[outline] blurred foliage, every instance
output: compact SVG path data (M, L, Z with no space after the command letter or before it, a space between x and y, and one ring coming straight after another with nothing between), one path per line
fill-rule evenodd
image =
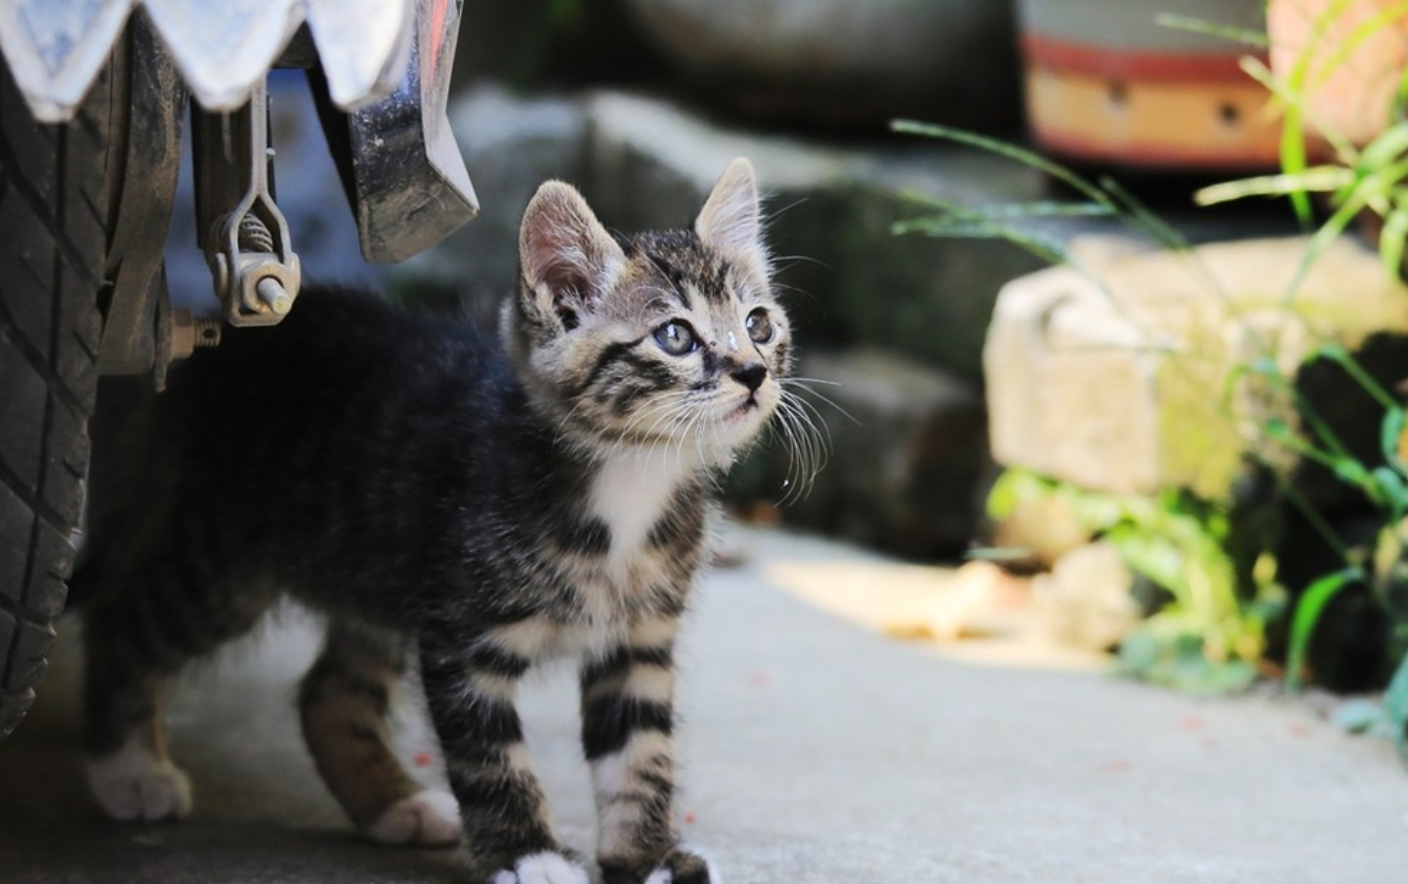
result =
M1239 578L1227 504L1196 499L1173 488L1150 498L1095 493L1016 469L1005 472L992 493L990 509L998 519L1025 495L1056 494L1097 534L1115 544L1133 570L1168 591L1172 599L1124 643L1119 657L1124 670L1151 681L1191 691L1232 690L1253 680L1265 649L1265 628L1271 618L1290 612L1285 686L1297 691L1306 680L1309 648L1333 601L1351 586L1366 586L1393 624L1392 653L1400 661L1380 704L1359 705L1344 714L1346 728L1393 735L1408 761L1408 665L1408 471L1404 408L1341 347L1327 344L1308 358L1336 362L1382 409L1381 448L1372 458L1356 457L1298 393L1294 382L1268 353L1234 369L1236 375L1254 375L1290 396L1298 407L1299 426L1268 417L1251 422L1262 440L1293 449L1302 459L1321 465L1373 507L1379 527L1371 549L1350 547L1327 518L1301 499L1285 474L1275 476L1280 491L1342 560L1342 567L1289 592L1276 582L1276 560L1263 549L1250 573ZM1314 165L1308 163L1306 90L1316 84L1304 62L1280 80L1257 59L1247 58L1242 65L1279 103L1284 119L1281 173L1208 187L1197 194L1202 206L1253 195L1288 197L1303 225L1313 226L1312 193L1328 195L1328 217L1313 230L1298 268L1297 283L1329 244L1366 212L1382 219L1376 243L1386 272L1401 277L1408 226L1408 123L1404 111L1408 72L1399 88L1389 126L1362 149L1331 132L1321 133L1333 150L1333 161ZM895 224L893 233L1005 239L1052 263L1065 263L1101 282L1072 261L1065 242L1042 229L1042 219L1071 215L1104 216L1167 249L1190 252L1185 240L1109 177L1090 181L1026 148L950 128L912 121L896 121L894 130L964 144L1039 170L1073 191L1076 201L970 207L913 195L924 215ZM1165 24L1216 33L1264 47L1266 37L1184 19L1167 19ZM1381 15L1354 32L1328 68L1332 71L1373 28L1385 26L1391 19ZM1395 16L1408 15L1408 4L1399 4Z
M988 498L988 515L1000 521L1036 497L1056 497L1090 535L1112 543L1132 570L1167 592L1171 600L1156 611L1119 648L1121 670L1149 681L1194 693L1219 693L1246 687L1254 680L1265 646L1265 624L1284 607L1284 591L1274 581L1274 563L1267 556L1252 571L1253 588L1239 593L1239 574L1230 548L1231 514L1228 505L1201 500L1186 492L1168 488L1154 497L1093 491L1016 468L1003 472Z

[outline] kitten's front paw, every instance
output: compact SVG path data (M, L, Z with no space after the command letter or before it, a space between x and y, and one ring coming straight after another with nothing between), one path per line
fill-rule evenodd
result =
M657 869L646 878L645 884L719 884L719 879L706 859L684 847L677 847L668 854Z
M366 831L366 836L385 844L431 847L450 846L458 843L463 838L458 805L453 796L444 791L424 790L392 804Z
M719 880L709 863L701 856L684 847L677 847L667 854L652 872L648 866L643 870L628 863L602 860L601 865L605 884L678 884L719 884Z
M589 877L585 869L558 853L552 852L545 852L522 857L516 862L513 871L505 870L497 872L491 880L491 884L589 884Z
M87 771L91 791L102 810L114 819L125 821L153 821L188 816L192 807L191 787L187 775L168 760L158 759L147 750L134 742L110 756L89 760Z

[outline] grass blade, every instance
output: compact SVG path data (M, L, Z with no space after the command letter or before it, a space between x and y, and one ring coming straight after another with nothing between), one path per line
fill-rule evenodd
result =
M1115 211L1115 207L1107 195L1074 172L1032 151L1021 148L1007 142L952 127L912 120L901 119L892 121L891 126L892 131L952 141L974 147L1008 158L1049 175L1067 184L1092 201Z
M1326 607L1333 598L1346 587L1363 578L1363 573L1357 568L1348 568L1320 577L1308 586L1297 603L1293 617L1287 663L1286 690L1291 693L1298 692L1302 686L1302 675L1305 665L1311 637Z
M1159 13L1155 18L1156 23L1161 27L1225 39L1260 49L1269 49L1269 41L1265 30L1248 29L1196 17L1170 13Z

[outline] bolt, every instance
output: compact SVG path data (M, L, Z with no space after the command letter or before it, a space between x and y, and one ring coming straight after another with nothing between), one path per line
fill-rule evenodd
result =
M260 279L256 285L256 291L259 297L274 314L281 316L287 315L292 306L293 300L288 294L278 279L272 276L267 276Z

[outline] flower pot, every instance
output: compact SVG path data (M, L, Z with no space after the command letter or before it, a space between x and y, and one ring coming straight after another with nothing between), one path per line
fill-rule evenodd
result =
M1238 60L1251 52L1246 46L1228 39L1159 25L1158 16L1168 13L1260 31L1264 0L1019 0L1019 19L1027 92L1027 116L1032 135L1042 148L1069 158L1100 164L1177 171L1246 171L1272 167L1277 162L1279 127L1265 113L1267 91L1241 70Z
M1395 93L1408 60L1408 12L1398 0L1268 0L1266 22L1273 73L1284 82L1290 82L1300 73L1307 115L1304 128L1311 137L1321 137L1328 129L1355 144L1364 145L1381 133L1389 122Z

